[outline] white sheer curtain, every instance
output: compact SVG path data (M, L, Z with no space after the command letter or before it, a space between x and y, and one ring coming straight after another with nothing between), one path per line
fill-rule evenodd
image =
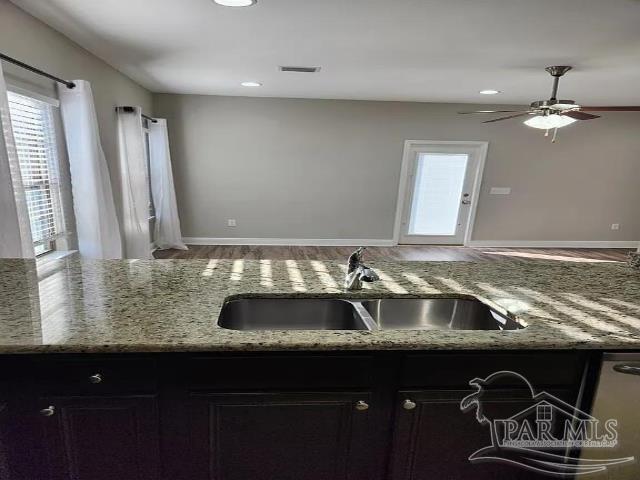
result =
M0 65L0 127L1 131L0 138L0 258L27 258L34 257L34 252L26 200L12 128L6 87L1 64Z
M74 209L79 249L81 255L88 258L105 259L122 258L122 248L120 232L107 164L100 141L97 120L90 83L83 80L74 80L75 88L71 89L65 86L59 85L59 96L70 166Z
M183 243L182 238L175 194L168 139L167 124L166 119L156 119L157 123L150 123L149 130L149 138L151 183L156 215L154 234L154 241L156 246L161 249L173 248L187 250L187 246Z
M141 109L137 106L130 112L121 107L118 111L118 134L121 188L123 208L123 231L126 258L152 258L151 240L149 228L149 189L147 160L142 125Z

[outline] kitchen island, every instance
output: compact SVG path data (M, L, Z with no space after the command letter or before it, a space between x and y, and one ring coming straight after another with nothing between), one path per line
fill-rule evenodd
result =
M490 443L488 426L478 422L474 410L461 412L461 401L475 392L479 381L502 369L520 374L535 390L512 375L494 386L484 405L499 419L530 406L533 394L543 390L570 404L589 411L603 351L640 351L640 281L636 272L623 264L491 262L375 262L380 280L357 292L345 292L341 286L345 266L334 262L246 260L85 261L69 258L36 265L33 261L0 260L0 478L61 480L142 479L266 480L276 478L312 480L466 478L549 478L519 467L497 463L470 463L469 455ZM509 331L417 330L236 331L219 327L216 322L224 302L230 299L263 296L354 298L419 297L476 298L527 328Z
M0 260L0 353L156 352L207 351L341 350L554 349L632 349L640 347L640 274L623 263L493 262L378 262L373 266L382 278L359 292L345 292L342 286L345 265L330 261L210 260L132 260L82 261L76 258L50 261L38 268L34 261ZM515 331L303 331L253 332L222 329L216 323L224 301L239 296L325 296L341 298L416 297L451 297L476 298L497 310L519 320L527 328Z

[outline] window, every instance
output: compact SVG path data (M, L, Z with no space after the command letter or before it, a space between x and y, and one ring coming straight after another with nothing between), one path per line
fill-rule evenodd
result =
M409 235L455 235L458 225L458 220L460 209L460 201L463 190L469 155L464 154L418 153L413 198L408 231Z
M59 163L56 136L53 115L54 106L31 97L12 92L8 92L11 119L26 198L36 256L55 249L55 240L65 234L59 179Z

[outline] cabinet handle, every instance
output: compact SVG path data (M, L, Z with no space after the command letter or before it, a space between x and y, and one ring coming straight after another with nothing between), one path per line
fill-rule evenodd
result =
M639 375L640 375L640 364L630 365L632 364L618 364L613 366L613 369L617 372L626 374Z
M101 374L99 373L97 373L90 376L89 377L89 382L93 384L98 384L102 382L103 380L103 378Z
M406 410L412 410L416 408L416 403L409 399L405 399L403 402L402 407Z
M39 412L42 416L49 417L53 416L55 413L55 408L54 406L50 406L40 410L40 412Z
M369 405L367 402L360 400L358 401L357 401L355 406L356 410L361 411L365 411L369 409Z

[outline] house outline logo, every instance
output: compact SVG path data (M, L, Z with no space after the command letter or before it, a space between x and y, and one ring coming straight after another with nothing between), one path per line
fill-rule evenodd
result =
M611 466L634 462L636 457L595 459L581 458L579 452L581 448L615 448L618 444L617 419L608 419L603 422L578 408L545 391L536 392L530 382L520 373L505 370L496 372L485 378L473 378L468 384L477 390L461 399L460 408L464 413L475 409L476 419L481 425L489 425L491 444L472 453L469 457L471 463L496 462L516 465L526 469L558 477L571 477L602 472ZM504 379L508 385L520 384L528 388L531 397L518 396L518 403L529 401L529 405L504 418L490 418L487 409L493 401L500 400L496 395L492 395L492 388L505 389L499 385Z

